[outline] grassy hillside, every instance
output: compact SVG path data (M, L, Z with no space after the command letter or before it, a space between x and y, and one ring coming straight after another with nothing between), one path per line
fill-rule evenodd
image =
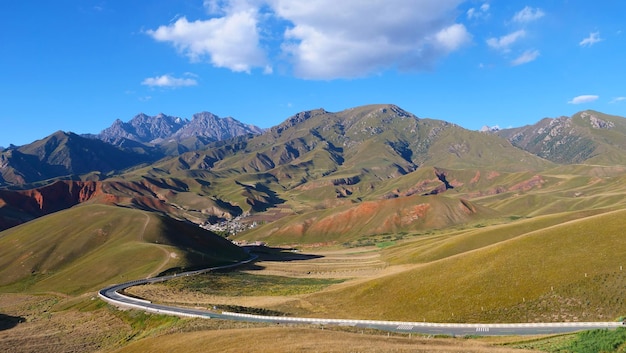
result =
M626 165L626 120L622 117L609 115L590 110L577 113L571 117L561 117L554 119L546 118L532 125L498 131L496 134L509 140L513 145L554 162L565 164L581 163L607 165Z
M450 237L447 241L450 247L465 247L459 250L447 249L445 241L422 260L442 258L397 274L376 279L357 285L309 297L310 306L318 311L332 312L341 317L413 320L470 322L517 321L612 320L626 312L626 301L623 296L626 271L619 269L626 255L626 244L623 240L623 230L626 225L626 209L568 221L566 216L559 224L548 226L551 220L540 229L528 231L513 238L474 250L467 244L480 238L475 235L471 241L465 232L460 240ZM489 238L489 232L481 235ZM498 229L506 234L506 230Z
M171 268L204 266L246 258L245 253L225 240L198 227L153 214L131 209L100 205L83 205L46 216L0 233L0 285L3 291L36 292L55 292L75 294L98 289L107 284L154 275Z
M493 220L494 224L487 226L483 224L455 231L446 231L434 236L423 236L417 237L407 243L385 251L383 258L391 264L423 264L476 250L530 233L576 220L607 212L606 210L589 210L585 211L569 212L529 218L523 218L513 222L509 219Z

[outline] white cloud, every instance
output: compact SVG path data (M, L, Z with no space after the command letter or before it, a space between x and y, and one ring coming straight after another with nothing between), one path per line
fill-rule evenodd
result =
M487 44L492 48L506 52L510 51L509 47L521 38L525 37L526 33L525 30L519 30L498 38L493 37L486 40Z
M141 84L152 87L161 87L174 88L188 86L193 86L197 85L197 80L190 78L177 78L167 74L161 76L151 77L144 79Z
M446 54L450 52L454 51L458 49L471 40L471 35L467 31L464 25L460 24L454 24L450 26L439 31L435 36L435 40L434 44L439 47L443 49Z
M614 104L614 103L618 103L624 101L626 101L626 97L622 97L624 96L620 97L617 97L612 99L609 103Z
M597 95L581 95L575 97L569 101L567 102L570 104L578 104L589 103L594 101L598 99L600 97Z
M147 30L148 34L158 41L169 42L192 61L203 61L206 57L215 67L224 67L236 72L248 72L255 67L263 67L267 66L265 54L259 45L259 36L257 28L258 22L258 9L251 3L244 1L231 1L226 4L214 1L205 1L208 11L215 12L223 11L225 16L190 22L184 17L179 18L172 24L159 27L155 30Z
M515 59L511 62L511 65L515 66L525 64L533 61L539 57L540 53L538 50L527 50L521 55Z
M526 23L534 21L544 16L545 14L541 9L537 8L532 8L527 6L515 14L513 18L514 22L522 23Z
M604 40L600 38L600 36L599 32L591 32L588 37L585 38L580 42L579 43L580 46L591 46L596 43L601 41Z
M285 41L281 47L291 60L295 75L303 78L322 79L357 77L363 76L392 67L408 70L419 70L431 67L436 60L457 49L469 41L470 35L462 24L457 24L452 21L459 0L344 0L340 1L330 0L306 1L274 0L272 3L277 15L293 24L285 33Z
M486 18L490 16L488 12L491 6L487 3L483 3L479 8L470 8L466 13L467 18L471 20L472 19Z
M421 70L430 68L440 59L470 42L471 37L464 25L455 22L457 7L464 0L326 0L304 1L282 0L204 0L204 6L212 18L190 22L184 17L171 24L146 32L156 40L170 43L193 61L207 60L216 67L224 67L234 71L250 72L254 68L259 68L267 73L272 72L273 60L284 66L285 60L293 70L293 74L301 78L318 79L327 79L361 77L391 68L406 70ZM479 11L487 12L490 7L485 3Z

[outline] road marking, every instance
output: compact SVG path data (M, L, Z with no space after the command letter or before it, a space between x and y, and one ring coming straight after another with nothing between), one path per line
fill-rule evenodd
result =
M480 327L476 327L476 332L489 332L489 327L485 327L481 326Z
M402 330L412 330L414 326L412 325L400 325L395 329Z

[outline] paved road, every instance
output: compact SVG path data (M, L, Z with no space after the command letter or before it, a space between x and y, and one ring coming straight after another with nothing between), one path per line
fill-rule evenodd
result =
M104 300L114 305L142 310L157 313L188 317L211 318L253 322L262 322L280 324L299 324L351 326L361 328L369 328L395 332L461 336L470 335L529 335L562 333L594 329L611 329L625 325L621 322L532 323L496 324L468 324L446 323L408 322L365 320L354 320L265 316L226 312L221 313L198 309L185 308L156 304L146 300L134 298L118 293L127 288L138 285L165 281L177 277L195 275L217 270L235 267L255 260L255 257L240 263L160 277L132 281L107 287L99 291L99 296Z

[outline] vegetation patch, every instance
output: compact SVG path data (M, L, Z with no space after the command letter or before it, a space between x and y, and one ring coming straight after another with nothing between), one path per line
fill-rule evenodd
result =
M529 340L525 340L521 342L515 342L504 344L503 345L519 349L531 350L554 353L561 352L565 353L567 348L571 346L572 342L576 337L576 334L569 334L563 335L552 336L536 339Z
M508 344L507 345L514 348L536 350L553 353L596 353L600 352L607 353L621 353L626 352L626 328L618 328L614 330L604 329L585 331L574 334L556 336L535 340L523 342Z
M578 334L576 339L571 342L570 346L566 348L566 352L568 351L577 353L616 352L626 352L626 329L622 328L619 328L615 330L609 330L605 329L601 330L595 330L582 332Z
M394 245L397 243L394 241L384 241L386 242L381 242L376 244L377 247L382 249L383 248L389 247Z
M398 233L392 234L387 234L373 235L362 237L358 239L342 243L342 246L349 248L371 246L375 246L380 248L384 248L396 244L396 242L406 238L409 235L405 232Z
M236 305L217 305L213 308L223 311L233 312L245 314L259 315L268 316L287 316L287 314L283 312L279 311L272 310L260 308L249 307Z

